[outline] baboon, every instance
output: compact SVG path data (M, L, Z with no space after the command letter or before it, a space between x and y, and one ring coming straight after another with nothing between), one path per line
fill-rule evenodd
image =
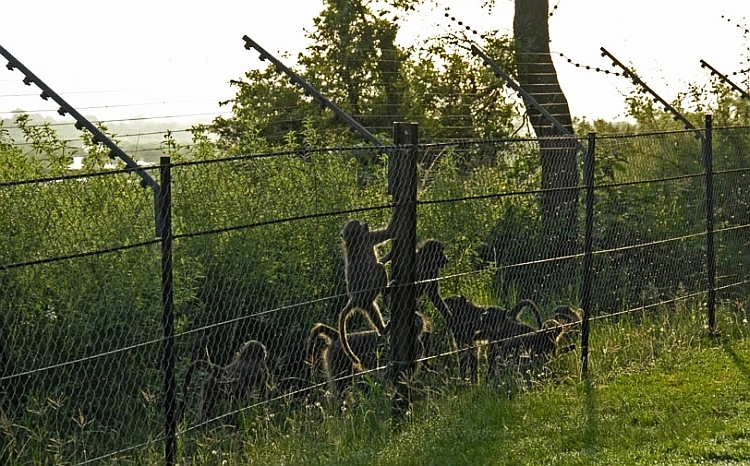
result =
M225 366L220 366L211 362L207 359L197 359L191 362L186 373L183 390L183 396L179 418L183 418L188 397L189 387L193 373L197 368L202 368L209 374L204 384L198 419L200 423L204 422L212 416L214 407L219 400L224 399L234 404L253 394L256 389L266 390L269 388L270 376L266 362L268 357L268 353L265 345L258 340L250 340L243 343L236 352L232 360Z
M561 346L565 337L569 335L580 331L582 319L580 312L566 305L559 305L555 310L552 318L544 321L541 328L541 331L521 338L521 342L532 358L540 359L543 363L555 356L563 354L575 350L575 343L571 343Z
M356 364L347 356L344 350L340 333L334 328L323 323L317 323L311 329L306 344L306 356L305 363L313 367L316 362L316 357L320 352L322 364L328 380L330 390L336 398L340 398L352 384L352 376L357 373L382 367L386 364L389 354L386 337L373 330L347 333L347 337L350 347L360 362ZM420 313L416 313L415 325L419 327L417 342L418 342L417 355L421 357L426 354L429 337L432 329L430 321ZM319 351L316 344L319 338L325 341L325 346Z
M351 349L357 356L359 363L355 365L343 349L342 340L338 331L334 328L322 323L318 323L313 326L308 337L305 363L314 367L318 350L316 343L318 339L324 340L325 345L320 353L322 366L327 378L330 391L337 400L343 396L346 390L352 383L352 376L358 372L379 367L386 361L382 357L387 357L386 338L374 330L348 333L347 337Z
M469 377L472 382L478 382L478 361L479 349L476 342L502 340L511 335L520 335L536 329L521 322L519 317L522 311L527 307L532 310L536 322L541 328L541 318L538 308L533 301L526 299L519 301L512 309L508 310L495 306L483 307L475 304L462 295L458 295L445 298L443 316L453 337L459 360L459 376L463 379ZM490 350L495 357L495 351L490 343Z
M475 346L482 328L482 319L485 309L474 304L462 295L450 296L444 300L445 307L443 317L452 336L455 348L458 352L459 368L459 376L465 380L468 375L473 383L477 381L478 357L478 348Z
M386 334L389 327L385 322L376 301L388 286L388 279L384 265L377 259L376 246L387 241L391 236L390 225L384 229L370 230L367 224L358 220L350 220L345 225L340 233L343 243L345 266L345 275L348 298L347 303L338 315L338 331L341 336L342 349L347 357L356 364L361 363L352 350L348 341L347 322L353 311L357 309L361 310L369 322L381 336Z
M416 252L417 262L417 270L416 274L418 282L417 296L420 297L424 295L433 302L436 307L443 304L439 292L439 279L441 270L450 262L445 254L445 247L440 241L433 239L427 239L419 245Z
M438 239L427 239L416 246L416 272L415 277L416 287L415 291L416 299L420 299L423 296L427 297L439 311L442 315L447 312L445 304L440 296L438 280L442 269L450 262L445 254L445 247ZM424 356L429 355L431 350L431 326L429 331L423 329L418 343ZM380 258L380 262L384 264L391 260L392 252L388 252ZM394 284L392 281L385 293L385 297L390 298ZM431 323L422 316L423 320L430 327ZM432 370L429 363L424 363L428 370Z
M497 375L498 361L507 359L512 354L519 354L519 339L523 336L529 336L543 328L540 312L537 306L532 300L525 299L518 302L511 310L507 310L492 306L488 307L483 319L481 335L483 339L488 341L487 353L488 367L487 378L492 379ZM535 326L531 326L520 319L521 314L525 308L531 309L534 319Z
M575 350L575 343L564 344L565 337L580 331L581 317L579 312L565 305L560 305L555 310L552 318L545 320L538 330L528 333L507 336L493 355L494 359L490 360L491 364L523 366L530 366L544 364L554 357Z
M416 280L417 286L416 293L417 299L425 295L433 304L437 309L445 305L439 295L439 284L438 280L441 270L450 262L445 254L445 247L441 242L435 239L427 239L418 245L416 251ZM380 262L384 264L391 260L392 252L388 252L380 258Z

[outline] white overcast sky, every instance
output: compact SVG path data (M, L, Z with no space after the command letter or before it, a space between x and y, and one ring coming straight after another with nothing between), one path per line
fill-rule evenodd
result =
M83 0L50 0L28 1L0 0L0 44L82 113L103 120L139 118L174 119L210 118L222 111L217 103L234 95L227 81L242 77L244 71L264 65L255 52L245 50L242 35L248 35L293 68L295 57L306 45L305 31L322 8L322 0L263 0L191 2L171 0L133 0L126 2ZM744 33L750 14L750 3L746 0L550 0L550 8L558 5L550 21L552 52L561 52L578 63L615 70L599 53L603 46L624 63L632 66L649 86L669 101L690 82L705 82L709 74L699 66L701 58L726 74L749 68L750 35ZM409 14L399 39L405 43L433 32L457 31L458 25L443 16L448 6L451 15L478 30L496 29L511 32L513 15L513 0L498 0L492 12L482 8L483 0L443 0L430 2L418 12ZM618 119L624 114L623 94L633 89L626 79L576 68L564 60L556 59L557 70L575 117ZM57 110L55 103L41 101L37 87L23 86L20 71L0 70L0 117L8 117L11 110L21 108L26 111Z

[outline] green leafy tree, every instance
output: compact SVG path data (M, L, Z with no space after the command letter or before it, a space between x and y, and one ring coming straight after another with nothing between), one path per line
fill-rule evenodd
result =
M398 13L405 10L411 2L405 1L384 2L331 0L324 3L324 9L314 20L314 29L308 34L314 43L299 58L299 73L324 95L385 142L389 142L393 121L406 120L420 122L420 137L422 141L483 137L503 137L512 133L517 102L492 73L470 54L465 44L432 39L423 47L401 47L396 40L399 29ZM264 70L249 71L242 80L230 81L237 89L237 95L225 104L232 106L232 116L215 120L212 124L200 128L200 132L218 134L218 147L233 153L249 153L272 147L302 145L305 126L312 124L320 136L319 143L326 145L359 144L363 140L300 90L270 66ZM489 36L488 47L504 65L513 62L510 38Z
M56 132L51 126L50 122L46 122L40 125L32 123L30 116L26 114L21 114L16 119L16 124L23 133L31 148L34 157L38 157L44 164L50 175L57 175L65 173L72 162L77 150L70 147L68 141L61 140L58 136Z
M235 97L221 105L231 105L232 117L217 117L210 125L201 126L194 128L194 138L202 139L205 134L213 133L218 135L217 147L226 153L238 155L265 151L284 142L287 134L299 131L300 127L299 122L308 116L322 113L317 106L312 105L311 99L303 96L298 88L292 84L271 65L263 70L253 70L246 72L244 80L231 80L230 84L238 90Z
M43 168L38 159L26 156L10 135L8 129L3 127L3 121L0 121L0 182L20 180L26 178L32 178L41 176Z
M422 51L415 51L414 57L405 73L408 84L405 104L408 117L420 123L421 134L428 140L445 140L467 138L496 138L507 137L515 133L514 124L518 123L518 101L497 78L491 70L469 54L466 43L457 38L431 38ZM486 34L487 51L506 69L513 64L512 40L508 37Z
M313 85L368 128L374 128L375 132L390 132L393 121L401 121L404 87L401 68L406 54L395 43L399 24L388 19L388 11L384 8L377 12L371 10L378 2L372 1L330 0L324 3L324 10L314 20L314 29L309 35L313 42L307 53L300 56L300 62Z

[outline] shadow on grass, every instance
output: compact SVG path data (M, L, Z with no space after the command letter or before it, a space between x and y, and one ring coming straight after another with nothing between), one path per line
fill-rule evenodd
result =
M583 434L583 439L586 453L589 455L595 454L597 450L597 435L599 428L598 418L594 394L593 383L589 377L585 377L583 381L584 385L584 406L585 426Z
M750 366L747 361L742 358L736 351L732 346L732 342L725 338L723 338L721 342L722 348L743 376L750 377Z

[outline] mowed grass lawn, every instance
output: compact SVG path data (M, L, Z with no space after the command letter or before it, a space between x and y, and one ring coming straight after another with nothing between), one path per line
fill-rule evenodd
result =
M702 341L683 347L673 347L651 361L621 361L617 372L587 383L571 377L555 382L546 382L511 396L505 390L487 385L472 387L439 397L416 408L413 419L396 432L385 422L387 405L362 405L359 412L327 417L308 425L303 422L290 431L243 436L241 451L225 454L212 450L224 464L408 465L647 465L750 464L750 341L742 339L696 337ZM214 447L221 448L222 439L215 437Z
M696 351L666 357L649 366L622 372L605 383L564 383L528 392L509 400L500 402L490 389L478 390L450 403L439 418L416 425L370 458L371 464L494 465L639 465L750 464L750 343L746 340L732 342L719 340Z

